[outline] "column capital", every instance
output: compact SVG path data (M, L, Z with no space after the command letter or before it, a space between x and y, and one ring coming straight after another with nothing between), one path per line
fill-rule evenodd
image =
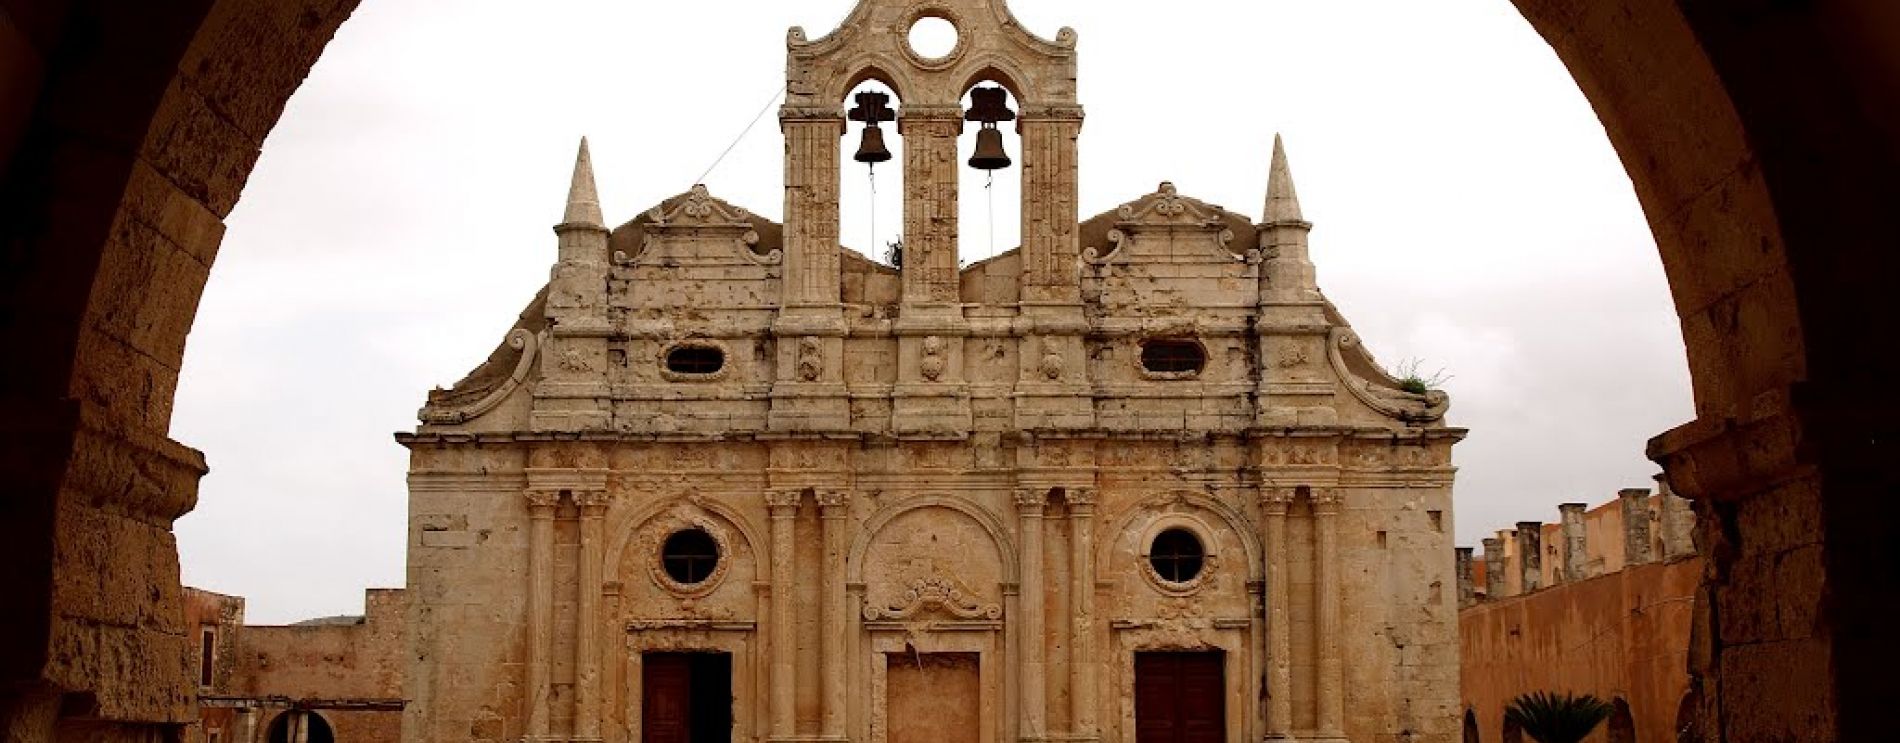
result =
M764 497L772 517L777 518L783 517L788 518L796 514L802 494L802 489L779 489L766 491Z
M1065 498L1073 514L1079 510L1085 513L1092 512L1098 502L1098 489L1090 485L1080 487L1070 487L1065 490Z
M1310 487L1310 498L1316 515L1323 515L1328 516L1337 514L1342 500L1336 488L1320 487Z
M823 489L815 491L815 499L820 510L821 518L843 518L848 512L851 496L849 490L835 489Z
M1047 489L1036 487L1020 487L1015 490L1013 499L1019 511L1024 515L1041 515L1047 502Z
M1282 516L1286 514L1291 503L1295 497L1298 489L1291 487L1269 486L1263 486L1260 490L1258 501L1265 514Z
M524 498L531 512L537 516L548 516L559 503L561 495L561 490L551 489L531 488L524 491Z
M598 517L612 499L608 491L604 489L570 490L573 501L582 511L583 515Z
M1083 105L1070 103L1037 104L1032 103L1023 105L1019 120L1024 123L1035 122L1080 122L1084 117Z

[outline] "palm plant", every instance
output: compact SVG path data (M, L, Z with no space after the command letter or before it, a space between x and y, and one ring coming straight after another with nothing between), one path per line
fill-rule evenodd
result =
M1560 696L1550 692L1536 692L1515 697L1505 708L1505 720L1516 724L1527 734L1541 743L1579 743L1597 726L1612 713L1611 705L1590 694L1578 696L1567 693Z

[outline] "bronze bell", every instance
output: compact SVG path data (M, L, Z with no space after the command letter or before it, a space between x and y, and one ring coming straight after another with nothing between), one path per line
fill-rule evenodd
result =
M853 158L859 162L870 164L885 162L892 159L892 155L885 145L880 128L874 125L866 125L863 130L859 148Z
M985 124L977 133L975 152L968 162L969 167L981 170L997 170L1009 167L1013 163L1004 150L1001 132L991 124Z
M970 92L972 107L965 113L964 120L980 122L975 153L967 163L973 168L992 171L1008 167L1012 164L1003 147L1001 133L997 128L998 122L1015 120L1015 115L1007 106L1007 90L996 86L973 88Z

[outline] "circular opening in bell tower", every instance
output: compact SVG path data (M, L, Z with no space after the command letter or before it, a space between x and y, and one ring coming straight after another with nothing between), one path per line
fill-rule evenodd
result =
M907 41L911 49L917 56L927 60L939 60L947 57L956 49L959 39L959 33L954 24L943 18L931 16L925 16L914 22L907 32Z

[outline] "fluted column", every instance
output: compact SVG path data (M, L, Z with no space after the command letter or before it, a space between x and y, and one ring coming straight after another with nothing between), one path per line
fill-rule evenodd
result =
M1082 107L1074 105L1025 106L1019 125L1023 151L1021 229L1022 248L1021 277L1023 303L1080 305L1078 260L1079 244L1077 142L1083 119Z
M1336 738L1343 736L1343 673L1340 642L1339 605L1340 597L1337 540L1337 525L1340 500L1336 491L1316 487L1312 492L1316 539L1315 570L1316 637L1318 648L1317 719L1319 732L1323 737Z
M607 502L607 493L603 491L576 491L573 498L579 509L580 557L577 570L579 587L577 601L576 640L575 741L597 741L601 739L601 721L600 698L602 687L599 668L600 656L598 641L601 620L600 603L602 588L603 532L603 517Z
M1071 575L1071 617L1069 673L1072 731L1076 736L1092 738L1097 735L1097 681L1094 660L1095 573L1093 540L1095 524L1096 492L1094 488L1070 488L1066 494L1069 511Z
M553 517L561 494L553 490L529 490L525 494L530 516L528 573L529 577L529 602L527 622L528 644L528 687L527 736L528 740L541 740L549 737L550 714L553 604Z
M904 138L904 259L902 267L902 300L904 304L945 304L959 301L958 256L958 179L957 138L964 124L960 105L936 106L906 104L900 114L900 129Z
M844 738L847 699L844 661L847 626L845 607L844 578L846 543L849 509L849 493L837 490L823 490L816 493L823 532L823 549L820 645L823 707L822 734L827 738L837 740Z
M770 519L772 560L770 570L771 595L769 676L771 689L769 704L769 728L772 739L782 740L795 736L796 638L793 607L794 524L800 496L797 490L770 491L766 496Z
M1044 636L1043 543L1042 536L1046 491L1039 488L1021 488L1016 491L1015 500L1018 509L1021 552L1019 560L1019 579L1020 593L1018 617L1019 687L1016 693L1021 709L1018 735L1021 740L1041 740L1046 733Z
M1288 583L1286 573L1288 558L1286 534L1286 517L1293 492L1284 488L1264 488L1261 497L1265 562L1263 567L1267 596L1265 613L1268 653L1266 740L1288 740L1292 729L1291 692L1291 630Z

